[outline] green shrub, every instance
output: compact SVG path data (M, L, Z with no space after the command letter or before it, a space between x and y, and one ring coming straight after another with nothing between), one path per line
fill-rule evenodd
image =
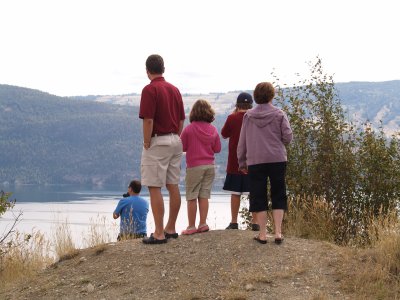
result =
M334 229L334 241L339 244L370 244L373 233L369 228L373 218L383 214L398 213L400 189L400 159L399 134L387 137L381 128L374 129L368 122L359 127L345 119L343 109L332 77L324 73L321 60L318 56L316 61L310 64L310 76L289 87L285 85L281 86L278 76L272 72L277 93L274 101L275 105L280 106L287 114L293 131L294 141L287 147L288 153L287 186L289 198L294 199L298 207L313 207L313 198L325 203L333 210L327 221ZM321 236L332 236L328 234Z

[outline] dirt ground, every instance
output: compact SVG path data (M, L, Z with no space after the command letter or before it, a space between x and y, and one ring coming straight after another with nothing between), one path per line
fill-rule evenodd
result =
M21 282L0 295L0 299L178 299L321 299L353 299L352 295L346 295L341 288L341 281L336 269L341 263L340 252L336 246L324 242L286 237L282 245L276 245L270 236L267 244L263 245L253 240L255 232L244 230L216 230L210 232L180 237L175 240L169 240L167 244L157 245L145 245L139 240L131 240L108 244L97 248L80 250L77 256L55 264L28 281Z

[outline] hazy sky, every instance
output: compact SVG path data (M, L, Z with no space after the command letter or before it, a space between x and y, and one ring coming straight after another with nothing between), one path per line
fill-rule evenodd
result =
M382 81L400 79L399 0L334 0L239 0L204 0L200 1L180 0L108 0L0 0L0 84L9 84L37 89L60 96L139 93L148 82L145 70L145 61L148 55L156 53L164 57L166 70L165 78L177 86L182 93L213 92L253 89L258 82L271 80L270 73L275 69L280 78L289 84L294 82L294 73L307 74L307 61L314 60L317 55L321 58L326 72L333 75L335 82L362 81Z

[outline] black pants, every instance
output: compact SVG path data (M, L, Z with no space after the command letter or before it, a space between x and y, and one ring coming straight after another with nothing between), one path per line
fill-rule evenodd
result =
M267 163L248 166L248 170L250 182L250 204L249 211L252 212L266 211L269 207L268 202L268 180L270 183L270 188L272 204L272 209L280 209L287 210L287 201L285 177L286 171L286 162L279 162L275 163Z

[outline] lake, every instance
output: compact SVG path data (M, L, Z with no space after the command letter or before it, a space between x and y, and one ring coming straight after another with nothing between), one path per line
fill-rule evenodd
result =
M17 199L16 204L12 211L7 212L0 218L0 235L8 229L14 219L15 214L21 211L23 214L17 226L17 230L23 233L31 233L32 229L41 231L52 241L56 230L60 225L67 223L74 241L78 248L87 246L85 240L90 235L90 231L94 228L99 231L106 232L110 237L111 241L115 241L119 230L119 220L112 219L112 213L125 190L121 187L91 187L69 185L65 186L54 185L50 186L41 186L27 185L13 186L0 186L0 190L8 191L13 193L11 199ZM230 223L230 194L219 191L214 191L209 203L208 223L211 229L223 229ZM176 228L178 233L187 227L187 209L185 195L182 190L182 203L177 222ZM147 221L148 234L154 231L154 225L151 207ZM168 210L169 204L167 191L163 189L165 208L165 224L168 217ZM145 186L141 196L149 201L148 190ZM243 205L249 205L246 201Z

